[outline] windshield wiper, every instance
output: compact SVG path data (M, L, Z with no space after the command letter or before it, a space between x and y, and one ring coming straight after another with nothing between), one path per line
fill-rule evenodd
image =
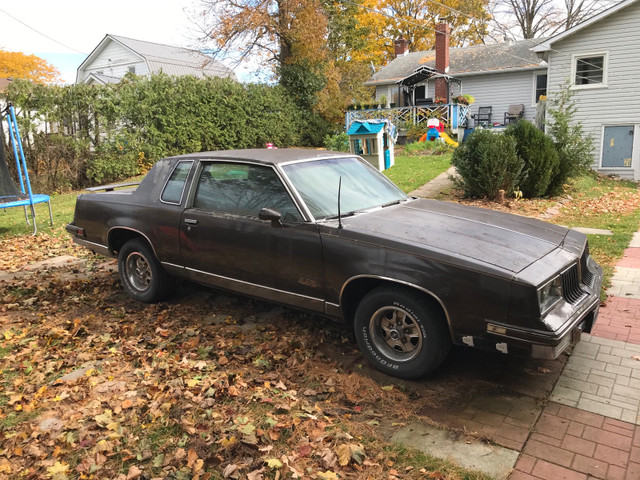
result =
M323 217L322 220L329 220L336 219L340 217L341 218L353 216L361 212L357 210L356 210L349 212L338 215Z
M380 207L383 208L394 205L396 205L400 204L403 200L404 199L397 199L399 200L392 201L381 205Z

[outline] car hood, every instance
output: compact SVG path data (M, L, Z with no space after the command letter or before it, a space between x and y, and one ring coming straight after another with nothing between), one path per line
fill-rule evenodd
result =
M429 256L455 263L482 262L516 274L562 245L569 229L530 218L480 208L466 206L454 203L419 199L344 219L344 234L353 235L356 240L372 242L374 237L383 246L405 249L409 253Z

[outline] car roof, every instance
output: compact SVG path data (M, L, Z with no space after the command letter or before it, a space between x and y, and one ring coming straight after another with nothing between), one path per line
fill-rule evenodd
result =
M170 157L172 159L197 159L201 160L214 159L242 160L273 165L304 160L315 160L323 158L341 158L353 156L353 154L342 152L336 152L323 150L290 148L276 149L251 149L214 151L194 153Z

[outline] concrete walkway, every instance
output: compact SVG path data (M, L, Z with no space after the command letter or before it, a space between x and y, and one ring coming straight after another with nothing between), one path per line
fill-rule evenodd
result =
M582 341L576 346L551 395L550 399L521 452L510 480L570 479L583 480L594 478L605 479L640 480L640 232L637 232L616 269L608 293L610 297L602 307L597 321L590 335L583 335Z
M451 166L448 170L442 173L432 180L421 187L409 193L410 196L425 198L435 198L442 192L449 190L454 184L451 178L457 175L455 167Z
M495 446L488 452L480 442L453 438L453 445L432 427L411 425L398 432L395 440L412 446L428 453L451 458L466 466L479 469L500 480L585 480L589 479L640 480L640 230L635 236L615 270L606 304L601 307L599 317L590 335L585 334L568 359L564 356L554 361L531 365L535 369L521 376L520 384L505 380L503 391L472 396L471 400L450 405L445 411L430 410L428 414L431 419L456 431L473 432L492 441ZM426 198L435 198L453 185L450 177L456 173L453 167L409 195ZM505 379L510 373L508 367L501 370ZM444 454L436 448L441 444L446 445ZM596 232L603 235L611 232Z

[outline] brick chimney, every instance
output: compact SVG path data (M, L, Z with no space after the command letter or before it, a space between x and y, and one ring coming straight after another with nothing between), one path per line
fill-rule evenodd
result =
M394 43L395 45L395 57L405 56L409 53L408 44L407 40L405 39L401 36L402 37L397 38Z
M450 28L447 23L438 23L436 26L435 51L436 61L436 68L437 72L442 74L447 73L449 65L449 52ZM448 98L448 84L445 78L437 78L435 84L435 98Z

